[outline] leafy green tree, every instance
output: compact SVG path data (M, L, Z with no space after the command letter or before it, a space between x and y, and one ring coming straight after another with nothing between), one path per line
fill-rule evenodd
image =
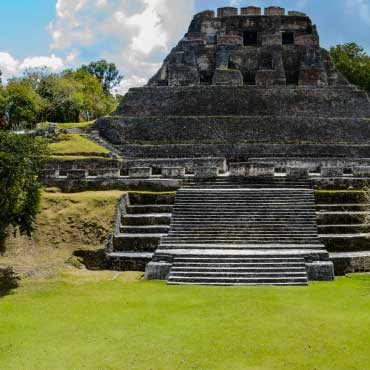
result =
M370 56L366 53L362 47L353 42L335 46L331 48L330 51L331 56L338 70L347 78L349 82L369 92L370 92Z
M0 253L5 251L5 240L8 235L9 226L12 226L19 229L22 234L32 235L33 230L33 224L39 209L41 186L37 179L44 162L47 158L48 152L45 142L40 139L32 137L28 135L16 135L3 131L0 134L0 243Z
M96 62L92 62L87 65L82 65L81 70L89 73L98 79L102 86L105 93L109 94L112 88L113 88L119 84L124 77L120 75L119 71L114 63L109 63L105 60L101 60Z
M29 83L23 80L11 80L6 87L1 91L0 106L1 121L4 128L11 129L29 126L37 122L40 113L42 109L43 103L40 97L32 88Z

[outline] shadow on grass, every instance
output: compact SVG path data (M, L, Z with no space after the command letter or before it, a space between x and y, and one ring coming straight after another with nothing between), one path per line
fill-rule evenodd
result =
M0 298L1 298L7 295L11 294L12 290L17 288L19 285L19 278L15 273L11 267L0 267Z

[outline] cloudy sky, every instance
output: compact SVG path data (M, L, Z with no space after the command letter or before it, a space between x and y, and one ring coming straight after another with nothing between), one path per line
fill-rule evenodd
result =
M116 63L125 77L119 91L124 92L131 86L143 85L150 76L154 74L164 57L184 34L194 13L202 10L231 5L236 6L256 5L261 6L279 5L289 10L300 10L308 13L318 26L322 45L326 47L344 42L355 41L370 52L370 0L271 0L267 1L227 0L0 0L1 19L0 26L0 68L3 72L3 79L20 74L28 67L48 66L52 71L60 71L68 67L75 67L93 60L104 58Z

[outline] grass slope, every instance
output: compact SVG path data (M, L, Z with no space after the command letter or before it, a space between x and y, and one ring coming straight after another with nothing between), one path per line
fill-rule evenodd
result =
M55 280L29 281L13 295L0 299L0 369L12 370L222 370L370 370L370 275L360 275L337 279L335 283L312 283L308 288L294 287L283 288L265 287L248 288L202 287L170 287L160 282L134 282L134 274L106 272L100 273L76 272L72 270Z
M61 140L58 142L49 144L49 147L53 155L100 155L109 154L108 150L92 141L85 138L80 135L76 134L69 134L65 135L60 135Z
M75 249L100 249L108 233L112 231L112 227L117 201L124 192L118 191L98 191L96 192L86 192L69 194L44 192L42 196L41 211L37 217L36 230L32 238L17 236L8 238L6 245L7 252L4 257L0 257L0 263L14 266L21 276L34 275L52 275L62 267L64 263L72 254Z

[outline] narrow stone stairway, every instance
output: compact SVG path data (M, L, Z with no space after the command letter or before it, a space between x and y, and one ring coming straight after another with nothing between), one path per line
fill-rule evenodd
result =
M173 195L131 193L128 196L127 203L124 210L120 216L120 227L118 232L114 235L112 244L113 250L108 253L108 257L112 259L115 270L144 270L146 264L152 259L154 252L159 247L160 239L168 233L174 199Z
M173 211L169 234L162 238L157 255L169 253L174 257L168 280L168 284L244 285L307 285L307 276L305 265L305 258L320 259L328 259L328 254L318 236L313 190L302 184L284 183L284 186L256 183L239 183L235 187L235 181L223 180L218 187L217 182L202 184L195 181L178 191Z

